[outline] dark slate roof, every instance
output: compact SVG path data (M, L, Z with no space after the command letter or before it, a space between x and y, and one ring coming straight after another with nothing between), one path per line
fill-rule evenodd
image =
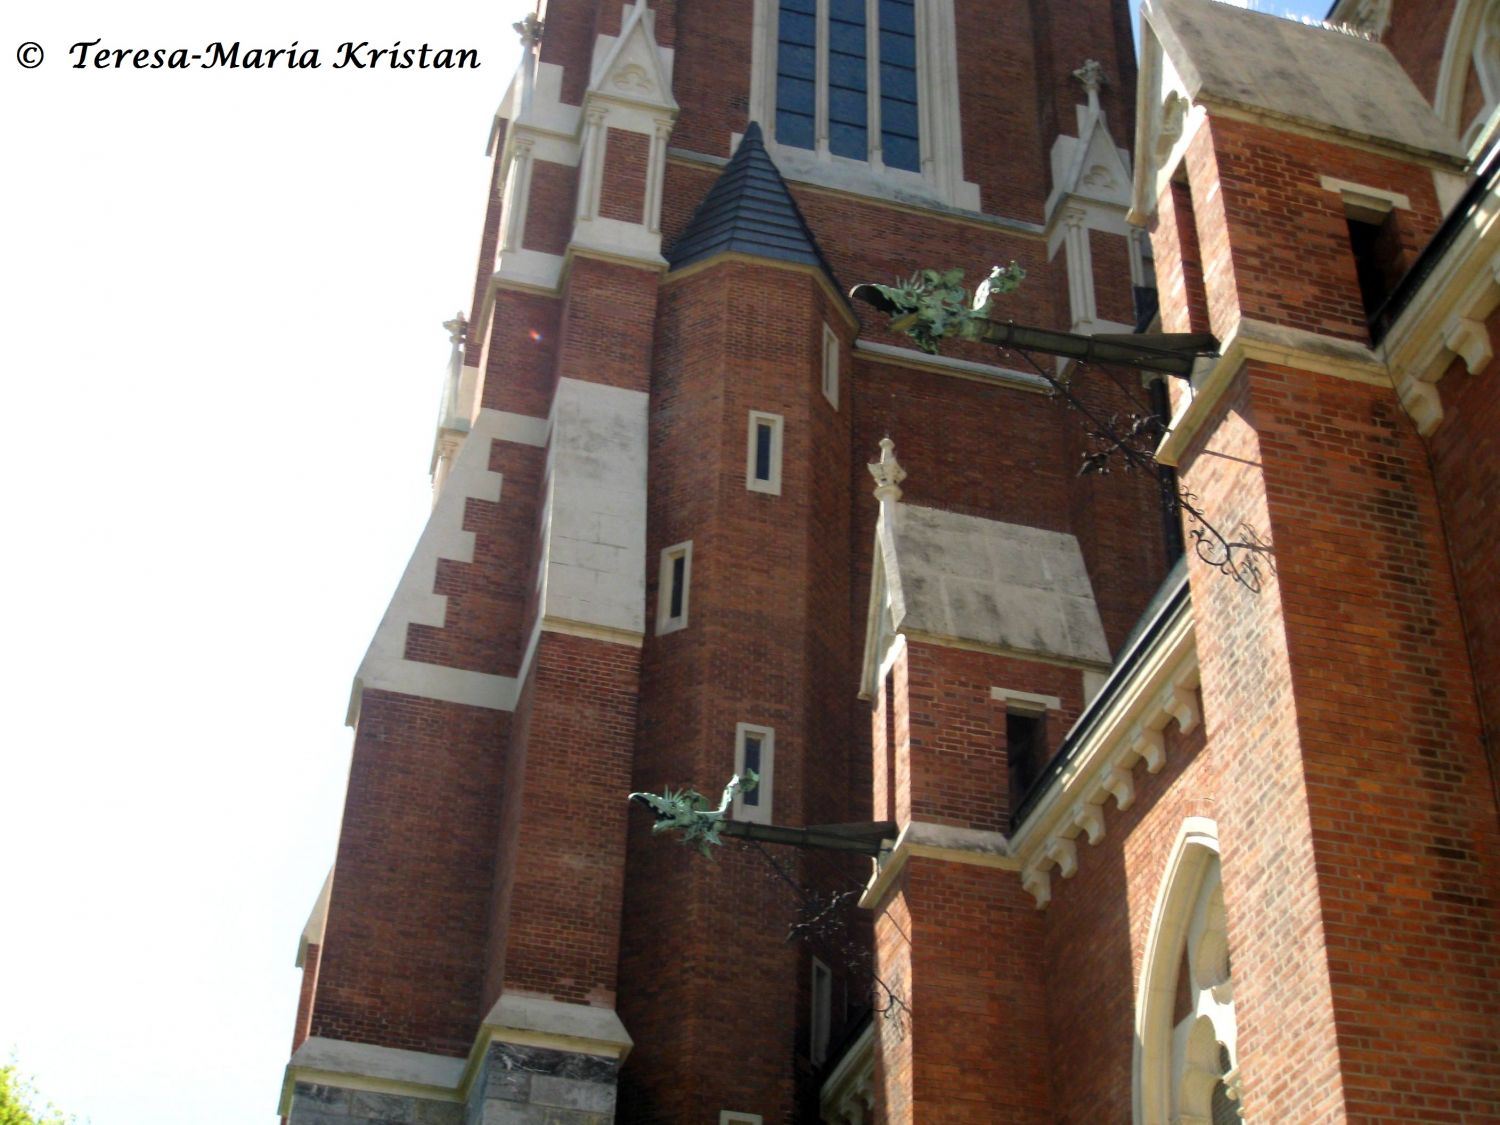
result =
M666 257L672 269L677 269L721 253L735 252L821 267L839 293L843 292L770 156L765 150L759 125L751 121L735 153Z

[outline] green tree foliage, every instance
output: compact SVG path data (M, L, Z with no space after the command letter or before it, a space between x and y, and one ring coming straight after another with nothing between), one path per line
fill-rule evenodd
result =
M42 1109L35 1108L36 1094L29 1080L18 1072L16 1064L13 1059L9 1064L0 1067L0 1125L72 1125L75 1119L65 1116L49 1103Z

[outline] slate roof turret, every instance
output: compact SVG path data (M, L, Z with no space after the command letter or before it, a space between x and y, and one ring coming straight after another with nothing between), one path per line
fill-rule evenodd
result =
M721 253L734 252L821 267L838 293L843 292L780 174L764 146L759 124L751 121L732 158L697 209L684 231L666 255L673 271Z

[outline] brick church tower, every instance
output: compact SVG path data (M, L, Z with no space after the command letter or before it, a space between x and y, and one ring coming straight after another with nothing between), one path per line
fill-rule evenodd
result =
M547 0L518 27L526 51L489 135L494 165L471 308L449 324L454 348L432 460L434 510L354 680L352 766L338 854L298 951L304 980L280 1110L292 1125L913 1122L1482 1120L1500 1118L1500 1031L1492 1002L1500 847L1490 749L1500 708L1494 317L1500 314L1500 158L1500 0L1441 0L1450 38L1439 66L1423 3L1340 0L1349 28L1301 25L1209 0L1145 0L1139 95L1127 0L637 0ZM1027 276L989 315L1078 340L1158 331L1213 334L1221 350L1178 379L956 340L929 355L849 289L931 268L984 273L1014 261ZM709 859L659 833L630 792L718 788L749 768L761 784L733 798L725 843ZM1133 417L1175 474L1078 472Z
M1029 275L1013 304L1016 318L1069 331L1131 330L1141 254L1127 227L1135 62L1125 0L976 6L945 0L798 0L702 3L551 0L522 25L525 58L493 121L494 172L471 311L460 322L434 457L435 510L354 681L351 781L335 868L301 947L304 984L283 1110L294 1123L334 1111L374 1120L501 1121L517 1105L550 1106L548 1121L785 1121L814 1119L821 1077L872 1006L867 971L785 939L798 895L850 879L850 862L783 848L726 847L713 863L656 836L627 793L690 784L714 792L738 767L758 766L762 787L736 801L736 819L790 826L894 820L950 796L885 772L870 735L891 660L870 585L889 580L876 536L894 501L876 499L866 466L893 439L916 549L953 542L971 551L970 572L911 571L907 599L921 609L925 685L966 670L986 683L974 720L1005 729L1006 690L1054 745L1166 570L1160 514L1149 486L1075 480L1081 431L1034 374L973 345L928 357L844 295L856 281L891 281L922 266L963 267L977 281L993 263L1019 262ZM981 581L1013 565L1008 599L1037 604L1026 627L999 621ZM1008 801L1004 767L966 798L998 825ZM1068 593L1044 593L1036 574L1060 567Z

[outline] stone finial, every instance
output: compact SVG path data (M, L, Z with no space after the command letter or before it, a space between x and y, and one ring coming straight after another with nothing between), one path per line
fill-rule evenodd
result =
M874 494L881 501L898 501L903 493L899 486L907 474L897 461L894 454L894 442L888 437L884 437L879 443L881 451L880 460L867 466L876 483Z
M534 12L529 12L524 19L513 24L513 28L519 36L523 51L528 51L540 41L544 28L543 23Z
M1081 67L1072 72L1074 77L1084 86L1088 101L1088 107L1096 113L1099 109L1099 92L1106 81L1105 71L1101 63L1094 59L1088 59Z
M450 333L450 343L458 345L464 342L467 330L467 322L461 310L453 319L443 322L443 327Z
M1094 59L1088 59L1081 67L1073 71L1073 76L1083 84L1087 93L1092 96L1097 95L1106 81L1105 71L1101 63Z

